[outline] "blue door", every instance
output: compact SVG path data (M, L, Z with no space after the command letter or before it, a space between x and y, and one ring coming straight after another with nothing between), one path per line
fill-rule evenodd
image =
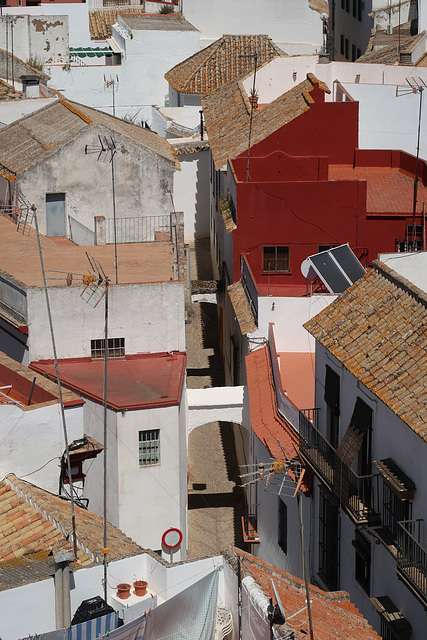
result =
M51 194L46 194L46 233L47 237L57 237L66 236L65 198L65 193L55 193Z

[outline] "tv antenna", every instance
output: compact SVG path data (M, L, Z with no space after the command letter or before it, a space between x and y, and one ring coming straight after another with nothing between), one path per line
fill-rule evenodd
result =
M423 91L427 88L427 85L421 77L417 76L406 77L406 81L409 86L397 87L396 92L396 96L398 97L412 93L419 94L419 107L418 118L417 141L417 146L415 172L413 198L413 211L412 234L412 238L411 247L413 252L415 249L416 213L418 186L419 158L421 124Z
M115 275L116 285L118 282L118 269L117 246L117 233L116 210L115 185L114 158L117 152L115 141L111 136L102 135L98 135L99 145L85 145L85 155L93 154L97 154L97 161L104 162L109 160L111 164L112 176L112 198L113 216L114 238L115 262Z
M58 277L50 278L56 280L65 280L68 286L72 286L74 278L81 278L81 282L84 286L80 296L85 302L95 309L100 302L104 298L105 302L104 313L104 388L103 392L104 398L103 414L104 434L104 457L103 478L104 482L103 495L103 543L104 587L104 598L106 601L107 595L107 556L109 550L107 546L107 440L108 429L107 427L108 407L107 402L108 346L108 323L109 301L109 289L110 281L99 261L92 255L85 251L89 266L89 270L85 273L68 273L63 271L49 270L51 273L62 274ZM68 450L67 446L67 453L69 458Z
M108 78L104 73L104 90L108 89L112 86L112 106L113 116L115 116L115 94L116 88L119 84L119 78L117 74L115 76L111 74L110 74Z
M258 55L256 51L254 53L248 54L242 54L238 57L245 58L253 58L254 60L253 85L251 91L251 96L250 105L251 105L248 138L247 167L246 174L246 183L249 179L250 150L253 118L253 113L257 106L255 106L257 94L256 89L256 78Z

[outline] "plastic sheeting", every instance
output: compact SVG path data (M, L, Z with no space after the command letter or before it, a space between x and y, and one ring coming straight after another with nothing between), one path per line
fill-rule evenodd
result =
M169 640L214 640L215 634L219 577L218 570L216 570L155 609L148 614L143 640L159 640L165 638Z

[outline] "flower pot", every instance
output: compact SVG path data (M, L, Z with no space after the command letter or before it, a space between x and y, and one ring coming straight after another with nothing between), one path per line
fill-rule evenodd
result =
M130 595L130 593L131 585L126 583L122 583L118 585L117 586L117 596L121 599L127 599Z
M142 580L138 580L133 583L135 594L135 595L139 596L143 596L146 594L147 588L147 582Z

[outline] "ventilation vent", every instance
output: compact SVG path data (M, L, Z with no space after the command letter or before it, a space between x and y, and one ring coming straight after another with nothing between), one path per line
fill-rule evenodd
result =
M412 54L409 52L400 52L400 63L406 65L411 65L412 63Z

